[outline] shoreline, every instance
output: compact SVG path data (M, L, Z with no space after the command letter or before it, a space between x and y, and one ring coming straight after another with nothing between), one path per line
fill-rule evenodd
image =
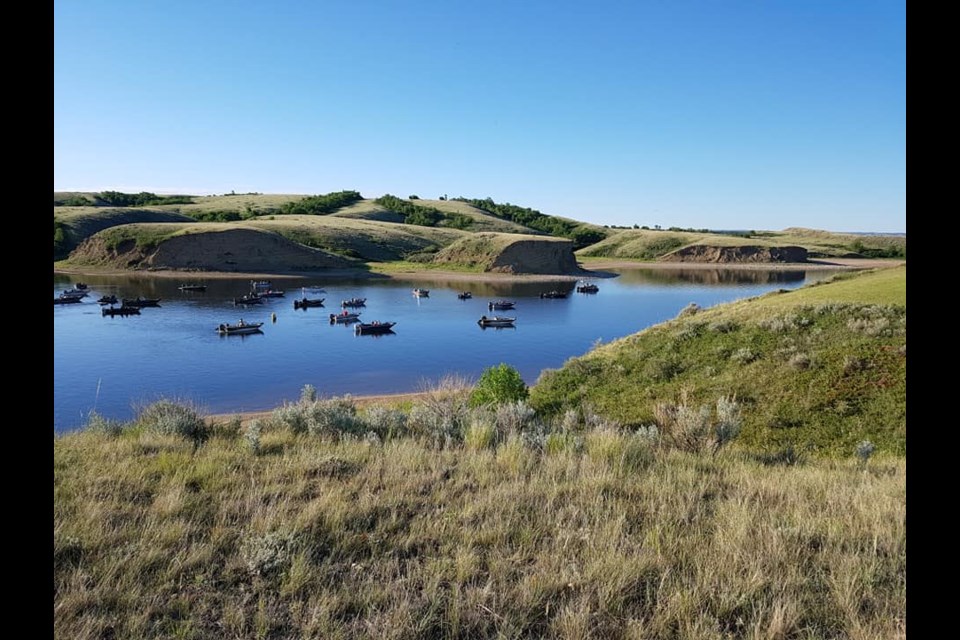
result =
M347 269L320 270L312 272L293 272L281 269L252 272L186 271L167 269L152 271L113 269L101 269L93 267L54 266L54 275L95 276L129 276L134 275L187 281L200 278L209 280L246 278L255 279L278 279L291 281L321 278L340 279L439 279L468 282L513 280L520 281L568 281L592 278L610 278L620 275L606 270L627 268L664 270L693 269L722 269L766 271L824 270L859 270L895 267L906 264L906 259L858 259L848 258L816 259L803 263L718 263L696 262L646 262L631 260L597 258L578 263L584 271L576 274L519 274L488 272L483 273L427 269L401 270L388 272Z
M347 395L358 407L363 408L373 404L379 404L394 405L402 402L415 400L429 395L429 390L419 392L407 392L391 394L354 395L347 394L339 396L330 396L318 397L318 399L328 399L334 397L343 397ZM209 414L205 416L208 422L219 422L226 421L239 416L242 426L246 426L251 420L269 418L275 410L284 405L282 403L270 410L256 411L245 411Z

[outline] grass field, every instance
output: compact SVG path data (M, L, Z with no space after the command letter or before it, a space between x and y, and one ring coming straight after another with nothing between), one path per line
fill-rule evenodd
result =
M708 457L657 448L636 435L602 427L537 446L514 434L491 444L478 437L441 449L415 437L375 440L331 440L267 427L253 439L224 430L198 447L187 440L134 426L114 436L91 431L54 438L54 636L60 638L290 638L843 638L905 638L905 461L896 458L781 465L730 452Z
M789 450L843 456L865 438L889 453L906 453L906 345L905 266L844 277L833 282L700 310L691 307L674 320L594 349L585 355L568 361L561 369L544 371L531 393L531 404L542 412L555 413L583 405L622 423L641 425L655 423L659 409L683 398L694 405L709 404L719 397L734 396L747 407L738 443L754 451L777 455Z

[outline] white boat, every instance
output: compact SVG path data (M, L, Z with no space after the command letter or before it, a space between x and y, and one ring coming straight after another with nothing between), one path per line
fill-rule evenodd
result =
M345 323L349 323L359 321L360 312L353 312L343 311L337 314L330 314L330 324Z
M247 323L242 320L237 324L222 323L216 328L216 332L222 335L238 335L255 333L260 332L260 329L264 323Z
M478 324L482 327L513 327L516 320L516 318L501 316L496 316L488 317L484 315L478 320Z

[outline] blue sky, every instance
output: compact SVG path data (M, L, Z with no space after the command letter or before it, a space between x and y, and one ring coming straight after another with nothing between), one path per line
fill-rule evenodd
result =
M801 226L842 231L900 232L906 230L905 123L906 86L905 3L884 1L636 0L632 2L344 0L208 1L54 0L54 190L115 190L197 194L245 192L316 194L354 188L366 196L487 197L595 223L728 229L778 229Z

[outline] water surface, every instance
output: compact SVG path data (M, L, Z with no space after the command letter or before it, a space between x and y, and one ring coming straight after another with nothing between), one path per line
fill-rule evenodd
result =
M54 296L78 280L89 284L90 295L82 304L54 306L54 431L66 431L82 425L92 409L109 418L130 419L139 406L163 397L193 401L211 413L269 410L286 400L295 400L304 384L313 384L322 395L401 393L413 391L449 372L475 380L486 367L505 362L517 368L528 384L534 383L542 370L561 366L568 358L585 353L599 341L608 342L673 317L691 301L705 307L782 288L789 289L834 275L832 271L753 271L729 269L664 270L635 268L615 270L620 277L594 280L601 288L598 294L574 293L575 282L500 281L479 283L444 280L274 280L287 295L250 307L234 307L233 299L251 290L249 278L190 280L208 285L205 292L179 292L180 280L142 276L54 276ZM368 298L360 319L397 322L393 335L357 336L351 326L330 325L329 314L340 311L340 301L355 297ZM138 317L102 317L96 298L107 296L161 298L161 308L144 308ZM265 322L261 335L221 336L214 331L219 323L239 321ZM481 315L494 313L518 318L514 329L482 329L476 324ZM294 298L326 298L325 307L293 310ZM517 302L515 311L489 312L487 302L503 298ZM570 292L567 299L541 299L538 294L554 289ZM414 287L430 289L430 297L420 298L411 295ZM457 293L465 289L474 293L471 300L458 300Z

